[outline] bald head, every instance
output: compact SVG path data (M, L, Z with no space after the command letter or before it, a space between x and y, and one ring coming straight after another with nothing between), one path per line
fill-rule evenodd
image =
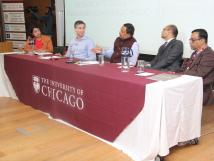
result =
M178 30L176 26L171 24L172 25L168 25L164 28L163 29L161 37L166 40L173 38L176 38L178 34Z

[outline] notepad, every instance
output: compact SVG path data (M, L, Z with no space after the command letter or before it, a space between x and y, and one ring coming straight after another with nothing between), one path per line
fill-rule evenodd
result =
M47 52L43 52L34 51L32 52L36 55L42 56L47 55L52 55L54 53Z
M99 64L99 62L97 61L79 61L74 64L76 64L81 66L86 65L92 65Z
M160 74L149 77L149 79L157 81L165 81L174 79L180 77L180 75L170 74L162 73L164 74Z
M63 58L61 56L57 56L53 55L55 56L40 56L39 59L47 60L54 59L58 59Z
M143 73L138 73L134 75L141 76L147 76L154 75L154 73L142 72Z

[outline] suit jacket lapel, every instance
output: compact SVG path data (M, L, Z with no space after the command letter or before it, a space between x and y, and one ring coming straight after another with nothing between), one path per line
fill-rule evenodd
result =
M166 46L164 46L162 51L164 51L172 45L176 39L171 40Z
M198 55L196 57L193 61L189 68L190 69L194 67L195 65L199 64L204 54L205 54L211 49L209 47L203 51Z
M176 41L176 39L172 39L167 45L166 47L171 46L169 45L173 44L174 41Z
M190 69L194 67L195 65L199 64L200 61L203 55L203 53L201 53L197 56L196 57L191 64L189 68Z

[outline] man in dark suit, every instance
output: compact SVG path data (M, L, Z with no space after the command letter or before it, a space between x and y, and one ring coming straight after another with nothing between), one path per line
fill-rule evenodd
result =
M179 69L180 69L181 62L183 53L183 44L180 40L176 40L176 38L178 34L178 30L176 26L174 25L168 25L163 29L161 37L166 41L163 45L159 48L157 56L150 62L150 67L156 69L170 71L175 71Z
M194 51L189 60L185 61L184 62L181 69L184 73L188 75L199 76L203 78L203 92L204 90L203 103L205 105L209 105L214 104L214 91L213 93L214 87L213 89L214 83L214 51L207 45L208 39L208 34L206 30L202 29L197 29L192 31L191 38L189 39L190 41L190 45L191 47Z

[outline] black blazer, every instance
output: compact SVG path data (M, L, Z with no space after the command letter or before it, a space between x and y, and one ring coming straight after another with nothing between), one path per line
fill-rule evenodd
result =
M159 49L158 52L157 56L150 62L151 64L151 68L162 70L171 71L176 71L180 69L183 52L183 45L182 41L174 39L167 44L167 46L162 45Z

